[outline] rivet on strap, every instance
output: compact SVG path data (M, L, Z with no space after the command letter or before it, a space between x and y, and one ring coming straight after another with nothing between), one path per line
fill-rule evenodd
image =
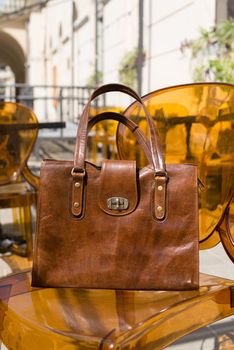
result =
M84 185L85 173L83 172L76 172L75 173L74 168L71 173L73 178L72 187L72 205L71 210L73 215L77 216L81 216L83 207L83 193Z
M159 220L163 220L165 218L166 214L166 196L167 180L168 180L167 176L156 176L155 179L154 198L154 212L155 218Z

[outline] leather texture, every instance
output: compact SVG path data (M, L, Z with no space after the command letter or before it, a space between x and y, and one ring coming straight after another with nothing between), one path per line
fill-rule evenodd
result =
M99 206L102 210L110 215L117 216L121 216L129 214L136 208L138 201L137 177L136 170L136 162L127 160L123 161L109 160L103 160L100 176L99 201ZM128 204L126 209L120 210L114 210L109 208L107 204L110 198L120 198L127 199ZM123 184L123 179L129 185L125 186Z
M87 112L89 107L86 107L78 129L74 161L62 161L46 160L42 162L37 224L36 241L34 253L32 281L32 286L57 287L104 288L113 289L136 289L189 290L199 288L198 225L198 203L197 170L196 166L183 164L165 165L159 142L158 133L151 130L149 146L143 142L144 137L139 136L138 142L149 150L149 166L137 170L135 161L117 160L104 160L101 168L84 161L88 129L93 125L95 121L88 123ZM90 101L100 93L114 90L132 93L126 86L110 84L99 89L91 96ZM129 127L134 133L137 129L132 121L126 122L125 117L114 116ZM102 115L96 117L96 122L108 118ZM142 99L134 92L140 104ZM153 126L148 121L149 129Z

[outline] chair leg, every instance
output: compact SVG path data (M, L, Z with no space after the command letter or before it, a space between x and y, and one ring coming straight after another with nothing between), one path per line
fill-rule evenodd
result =
M21 236L23 240L26 240L26 236L25 223L26 218L25 217L25 206L23 207L19 207L19 211L20 223L20 228Z
M31 209L30 202L28 201L26 201L24 205L24 206L19 208L20 214L20 228L22 236L22 237L26 242L26 254L28 258L28 260L31 260L32 258L32 248L33 250L32 233L31 214Z
M17 208L12 208L13 223L13 226L14 230L18 228L19 224L19 221L17 213Z
M27 254L28 260L31 260L32 258L32 251L33 247L32 236L32 229L31 216L31 212L30 205L28 205L24 207L24 216L25 220L24 225L25 235L27 246Z

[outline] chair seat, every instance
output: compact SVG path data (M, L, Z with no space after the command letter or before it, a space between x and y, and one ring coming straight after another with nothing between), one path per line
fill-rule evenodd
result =
M16 183L13 183L5 185L1 185L0 188L0 196L4 195L5 194L13 194L24 193L30 191L32 188L28 183L24 182L20 182Z
M19 182L21 183L16 183L5 185L0 186L0 207L2 208L17 207L29 205L35 203L36 193L35 191L28 183L24 182Z
M70 288L50 288L38 289L30 287L31 273L29 271L6 277L0 281L0 319L5 321L1 324L1 335L3 342L8 348L21 350L62 349L70 350L85 349L156 349L165 347L186 334L213 322L234 314L234 281L202 274L200 276L200 289L195 291L160 291L94 290Z

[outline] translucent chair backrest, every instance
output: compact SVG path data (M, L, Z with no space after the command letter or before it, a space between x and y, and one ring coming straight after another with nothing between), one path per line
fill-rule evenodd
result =
M23 169L31 152L37 137L38 131L38 122L34 113L28 107L12 102L0 102L0 185L15 182L19 180Z
M166 163L193 163L198 165L199 177L204 185L204 189L199 192L200 242L202 248L208 248L217 244L220 238L215 230L232 198L234 191L234 85L219 83L199 83L173 87L151 92L143 98L159 131L165 154ZM117 135L118 149L121 157L127 159L132 154L131 147L138 147L132 143L133 137L125 127L119 124ZM134 102L125 112L126 116L138 122L141 129L147 134L145 116L138 104ZM147 162L144 155L138 150L139 167L144 166Z

